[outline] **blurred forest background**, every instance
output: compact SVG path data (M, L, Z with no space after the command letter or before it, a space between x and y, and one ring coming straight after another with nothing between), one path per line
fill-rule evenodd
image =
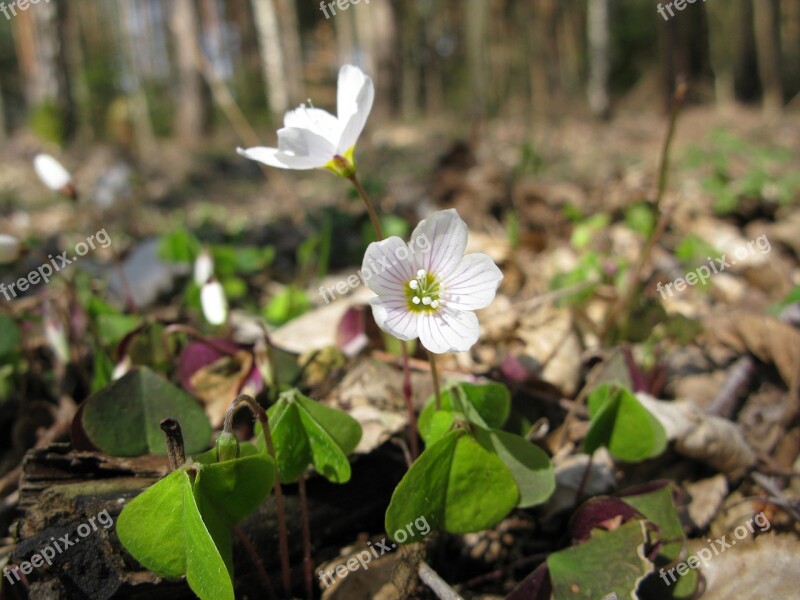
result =
M408 120L457 113L475 119L511 114L525 117L588 110L603 116L619 105L664 107L677 76L691 83L691 101L724 105L736 101L762 105L767 112L777 113L800 92L800 3L796 0L714 0L693 3L665 22L654 0L469 0L373 0L322 9L317 1L261 0L108 0L76 2L55 1L33 4L0 21L0 137L25 128L53 143L112 141L143 159L153 156L153 145L163 138L176 138L186 145L202 144L210 132L229 128L229 118L246 131L232 100L254 125L279 124L284 111L310 97L322 105L332 104L332 80L340 63L356 63L376 79L378 114Z

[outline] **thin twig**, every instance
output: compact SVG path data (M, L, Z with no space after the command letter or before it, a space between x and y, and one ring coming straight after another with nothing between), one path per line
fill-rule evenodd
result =
M185 464L186 459L181 427L178 421L171 418L167 418L160 421L160 426L166 437L166 442L171 471L175 471Z
M427 585L440 600L463 600L463 598L432 569L425 561L421 561L418 566L418 573L421 581Z

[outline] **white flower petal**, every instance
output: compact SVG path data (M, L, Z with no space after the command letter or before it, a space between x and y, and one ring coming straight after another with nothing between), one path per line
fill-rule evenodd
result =
M228 314L228 303L222 285L217 281L212 280L201 287L201 304L204 316L209 323L213 325L221 325L226 322Z
M307 129L319 135L327 140L332 146L337 146L342 132L342 126L337 118L324 110L302 105L293 111L286 112L284 119L284 124L286 128L294 128Z
M406 297L391 295L389 296L377 296L370 299L374 318L377 324L382 330L403 341L409 341L418 337L418 325L420 318L420 314L408 310Z
M400 238L395 235L379 242L373 242L367 248L362 265L362 276L371 290L380 295L395 295L404 296L406 283L413 278L414 269L413 258L406 243Z
M195 283L199 286L201 286L210 280L214 273L214 265L213 258L207 250L202 250L195 260L194 265L193 276Z
M363 130L372 108L374 97L374 86L371 79L366 77L365 82L355 99L355 109L349 116L345 116L340 107L339 114L340 123L344 126L337 147L338 153L342 155L354 147L359 137Z
M445 307L435 312L427 313L420 313L418 327L419 340L425 348L434 353L460 352L469 350L475 343L479 336L479 325L477 317L473 312L455 310Z
M340 122L345 122L355 113L359 111L358 99L366 85L372 87L372 81L361 69L353 65L346 64L342 66L339 71L337 85L337 115Z
M237 148L238 154L252 160L263 163L269 166L286 169L310 169L317 168L315 160L313 164L303 164L313 162L308 159L298 159L295 157L288 157L276 148L260 147L255 147L247 149Z
M53 157L47 154L38 154L34 159L34 169L41 180L50 190L59 191L72 183L72 178L69 172Z
M475 310L484 308L490 304L494 298L498 287L503 278L503 274L490 257L483 253L473 253L463 257L455 269L444 281L446 305L450 308L458 310Z
M312 158L317 161L321 161L320 166L322 166L334 158L335 150L335 146L329 141L320 135L308 129L296 128L283 128L278 131L278 147L279 153L299 158Z
M466 224L460 217L454 208L434 213L431 217L424 220L417 226L412 234L409 246L413 249L418 267L426 270L441 280L446 279L455 269L463 257L468 235L468 229Z
M0 264L9 264L15 261L20 257L21 251L21 244L19 240L12 236L4 234L0 234Z

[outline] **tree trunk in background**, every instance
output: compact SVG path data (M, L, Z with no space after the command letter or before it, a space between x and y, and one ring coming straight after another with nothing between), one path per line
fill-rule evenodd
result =
M208 115L202 78L197 65L197 54L200 50L199 33L199 22L196 4L191 0L173 0L172 7L171 26L176 52L176 64L178 72L178 99L175 117L176 132L183 145L194 146L199 142L205 129Z
M597 117L607 119L610 115L609 76L610 70L610 0L588 0L587 23L587 30L589 65L588 96L589 105L592 113Z
M363 69L373 78L377 92L375 110L379 116L385 116L394 111L396 99L396 78L397 36L394 12L389 2L383 1L369 4L360 4L354 12L355 16L355 28Z
M465 4L463 15L464 19L466 51L472 100L471 107L472 115L477 122L485 119L486 115L489 74L487 64L488 29L490 13L489 8L489 3L484 0L464 0Z
M56 3L44 3L37 6L35 10L20 10L12 20L20 69L25 81L24 91L29 110L41 110L52 111L59 122L59 132L46 132L49 138L51 133L61 141L70 134L73 127L73 118L68 73L63 57L63 43L64 37L63 18L64 14Z
M715 96L718 108L727 108L735 102L735 70L737 46L740 42L740 38L736 33L741 21L741 8L742 0L732 0L725 4L718 2L708 3L704 5L708 18L709 28L708 32L711 63L714 74Z
M63 56L70 74L72 97L72 103L74 107L76 134L79 141L87 142L95 136L94 126L97 122L96 115L92 114L91 99L91 92L88 83L82 43L79 8L76 3L69 4L64 3L61 8L65 12L64 23L64 49Z
M791 96L797 95L800 91L800 3L796 0L783 0L780 7L781 21L781 31L782 61L785 71L786 92Z
M5 140L7 136L7 128L5 114L5 106L4 102L2 86L0 86L0 140Z
M290 105L305 100L302 48L299 25L295 0L276 0L277 12L283 45L285 69L284 76L287 82Z
M285 59L282 47L276 8L273 0L252 0L256 28L258 36L268 104L274 119L279 120L289 107L289 89L287 79L285 75Z
M765 116L772 117L780 113L783 106L783 91L780 68L780 51L778 23L778 6L776 0L753 0L755 34L759 76L762 87L762 105Z
M404 119L411 120L417 116L420 106L419 98L420 86L420 63L419 59L420 53L418 13L416 0L407 0L405 10L401 12L399 19L400 26L401 64L400 94L401 100L401 113Z

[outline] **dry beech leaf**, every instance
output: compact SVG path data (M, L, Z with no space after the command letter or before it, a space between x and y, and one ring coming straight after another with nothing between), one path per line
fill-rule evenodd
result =
M750 352L763 362L774 363L786 385L792 390L797 390L800 383L800 331L776 319L759 315L738 313L716 318L711 321L708 331L719 342L740 352Z
M237 352L232 356L225 356L195 372L191 378L190 382L196 394L203 402L207 413L214 427L221 426L228 407L240 392L242 384L252 370L253 364L253 358L251 353L242 350Z
M705 463L721 472L729 474L750 466L755 462L756 456L744 438L737 425L723 418L705 414L691 400L662 401L644 393L638 393L636 397L661 423L667 434L667 439L675 442L675 449L683 455Z
M718 512L729 490L727 478L723 475L720 474L686 485L686 490L692 498L688 506L689 516L698 529L705 529Z
M800 553L800 542L792 536L784 535L780 536L767 534L757 537L753 543L742 543L732 546L711 559L702 569L705 580L706 590L702 596L703 600L728 600L732 598L739 600L788 600L798 598L800 587L800 571L797 567ZM692 554L707 546L706 541L692 542Z

